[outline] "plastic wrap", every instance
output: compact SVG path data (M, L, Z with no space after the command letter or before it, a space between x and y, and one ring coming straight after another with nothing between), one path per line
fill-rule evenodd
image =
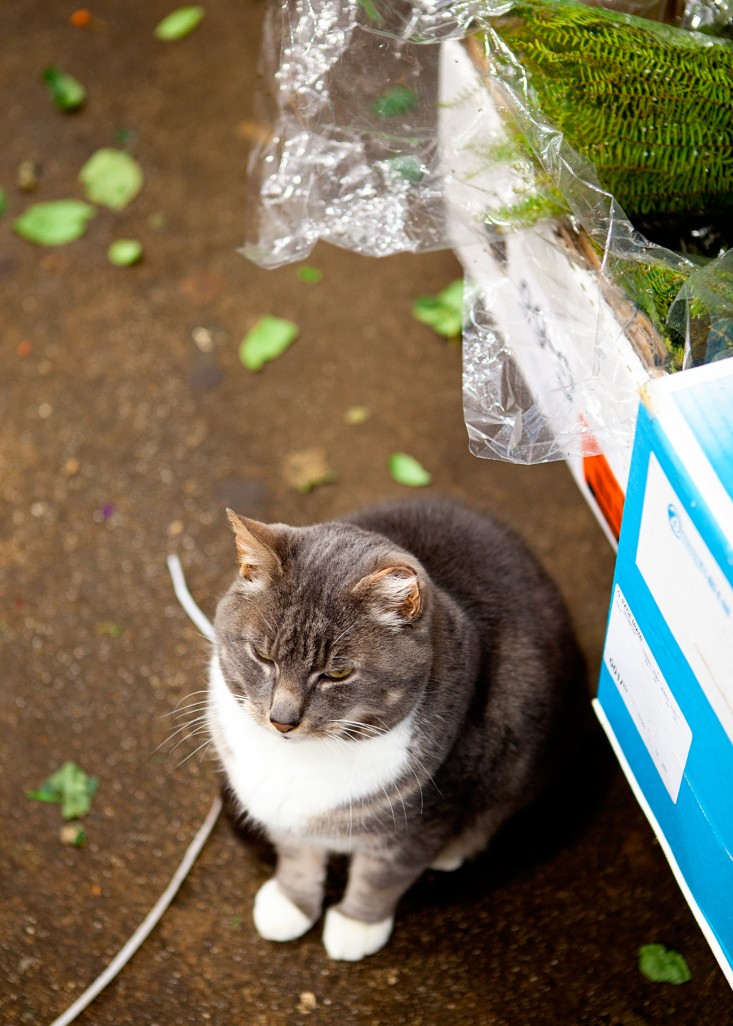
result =
M637 405L636 385L649 376L691 364L704 349L698 337L707 323L717 339L725 317L694 315L698 262L671 248L654 244L631 223L618 199L602 186L593 162L571 145L564 132L542 112L531 72L499 27L537 5L499 0L424 0L412 4L378 0L294 0L269 6L262 52L260 116L273 130L251 154L249 219L244 254L268 268L307 257L319 238L369 256L453 247L477 285L466 289L464 344L464 402L471 447L477 453L530 463L629 444ZM653 25L665 45L688 45L692 33ZM629 9L655 18L664 15L663 5L642 0ZM699 12L719 11L726 0L695 0ZM721 286L717 263L706 276ZM731 111L725 112L725 131L730 133ZM730 45L707 39L709 47Z

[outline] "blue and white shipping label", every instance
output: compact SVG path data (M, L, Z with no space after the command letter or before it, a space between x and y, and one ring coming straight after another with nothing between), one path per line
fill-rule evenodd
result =
M604 655L604 662L649 753L672 800L677 801L692 740L692 731L667 683L636 619L618 584L613 596Z
M636 564L659 610L728 736L733 741L733 588L687 511L653 451L649 459L636 554Z

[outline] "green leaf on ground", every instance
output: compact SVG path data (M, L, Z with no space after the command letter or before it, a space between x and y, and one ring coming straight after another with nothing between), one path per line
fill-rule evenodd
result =
M372 106L372 110L375 115L386 118L402 115L410 112L417 106L418 100L417 94L409 87L402 85L398 85L383 92Z
M130 266L136 263L141 259L143 252L142 244L138 240L126 239L119 239L110 244L107 251L108 260L116 266Z
M462 279L457 279L435 296L424 296L417 299L413 305L413 315L419 321L427 325L443 337L454 338L460 336L463 322L463 304L464 284Z
M317 284L321 282L323 278L323 271L317 268L308 265L304 265L296 269L297 276L301 282L312 284Z
M105 621L97 624L95 629L97 634L110 636L116 638L121 637L124 632L124 628L120 624L113 622Z
M299 334L299 326L288 320L267 315L260 318L254 326L245 336L240 346L239 353L240 360L247 369L259 372L266 363L277 358L284 353L297 338Z
M0 217L4 216L7 210L8 203L7 199L7 195L4 189L0 189Z
M203 18L205 12L203 6L191 5L176 9L160 21L154 30L154 34L160 41L175 41L188 35L199 25Z
M86 98L86 91L83 85L74 77L61 71L54 66L49 66L44 71L42 75L43 80L47 85L54 103L58 109L64 112L73 112L78 110L84 105Z
M674 950L668 949L663 945L658 943L642 945L639 950L639 968L643 975L653 982L664 982L678 985L689 981L693 977L683 956Z
M92 800L98 789L98 779L87 775L80 767L71 761L66 761L61 768L44 782L38 790L27 792L27 798L48 803L60 803L62 816L65 820L83 817L89 812Z
M24 239L41 245L52 246L65 244L82 236L86 229L87 222L97 213L90 204L76 200L59 200L38 203L31 206L13 222L13 230Z
M423 487L429 485L432 480L432 475L411 455L401 452L395 452L389 457L388 464L390 474L397 483L410 487Z
M88 159L79 172L79 178L83 185L88 199L92 202L106 206L114 210L120 210L127 206L141 190L144 179L142 169L136 160L126 152L112 148L103 148L98 150Z

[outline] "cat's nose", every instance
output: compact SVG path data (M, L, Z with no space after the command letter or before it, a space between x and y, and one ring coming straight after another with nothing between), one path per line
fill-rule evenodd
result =
M273 720L271 720L272 725L281 733L287 733L289 732L298 726L298 722L288 723L284 723Z

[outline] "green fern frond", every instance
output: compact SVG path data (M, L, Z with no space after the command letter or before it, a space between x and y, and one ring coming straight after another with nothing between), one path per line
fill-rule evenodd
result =
M484 39L499 67L513 69L512 60L507 63L506 48L530 75L531 87L542 116L561 132L576 151L594 164L602 183L632 218L636 215L675 213L713 213L733 210L733 43L564 0L517 0L508 16L492 18Z

